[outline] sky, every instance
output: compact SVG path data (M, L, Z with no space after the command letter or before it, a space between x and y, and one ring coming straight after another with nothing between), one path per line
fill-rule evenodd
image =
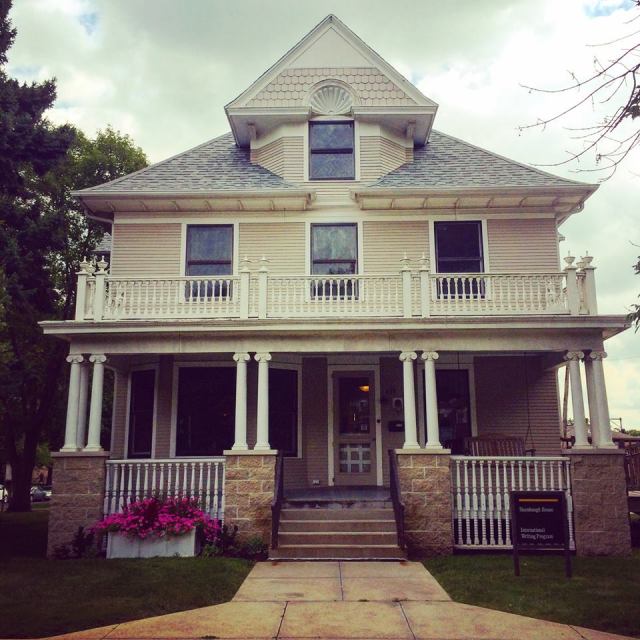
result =
M610 105L586 102L583 108L544 128L520 129L554 115L586 95L585 91L568 95L529 91L526 86L556 90L592 73L595 58L605 61L617 56L634 38L619 40L640 28L640 20L629 22L639 14L630 0L471 0L444 2L440 0L350 0L305 2L301 0L153 0L15 0L11 18L19 33L9 55L8 73L26 82L56 77L58 100L47 116L55 123L70 122L91 135L108 125L131 135L152 161L158 161L229 131L223 108L330 12L335 14L439 106L435 128L526 164L555 165L583 148L575 129L594 124ZM594 255L600 313L626 314L640 292L640 279L632 270L640 250L640 221L637 193L640 182L640 157L636 151L590 199L582 213L575 215L560 228L566 239L561 245L562 255ZM630 330L606 342L606 369L611 416L622 419L625 428L640 428L640 334ZM572 179L598 183L606 174L587 171L595 166L591 156L581 161L541 168Z

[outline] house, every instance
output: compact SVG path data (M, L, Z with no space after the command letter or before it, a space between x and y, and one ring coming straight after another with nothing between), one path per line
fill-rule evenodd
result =
M434 129L438 107L331 14L225 108L231 131L141 171L76 193L90 216L111 225L111 262L83 263L78 278L76 317L70 322L42 322L44 332L69 341L70 383L65 443L57 455L49 547L70 538L75 528L138 497L157 493L198 496L207 509L240 526L241 535L272 539L272 557L396 557L404 552L451 553L454 548L510 548L509 491L553 489L566 492L571 543L579 553L628 554L629 542L623 460L612 442L603 369L604 341L626 328L624 317L598 314L592 256L560 258L558 229L571 215L578 215L597 186L561 178L510 160ZM569 453L561 450L557 368L567 365L570 369L577 442ZM100 448L99 431L105 366L116 372L111 451ZM587 441L586 413L596 437Z

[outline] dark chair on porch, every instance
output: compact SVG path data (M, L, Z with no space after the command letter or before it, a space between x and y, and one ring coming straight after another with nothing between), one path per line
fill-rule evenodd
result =
M532 448L526 449L524 438L485 435L487 436L482 436L466 437L464 440L464 447L465 455L470 456L485 456L489 457L500 456L534 456L536 450Z

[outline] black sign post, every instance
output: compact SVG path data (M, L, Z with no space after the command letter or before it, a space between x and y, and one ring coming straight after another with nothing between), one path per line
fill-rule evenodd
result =
M541 551L563 551L565 559L565 572L567 577L571 577L572 573L569 540L566 500L564 492L560 491L522 491L520 492L511 492L511 518L514 566L515 575L520 576L519 552L524 550Z

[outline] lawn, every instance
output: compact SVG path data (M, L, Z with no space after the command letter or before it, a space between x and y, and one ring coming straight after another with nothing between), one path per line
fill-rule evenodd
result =
M0 574L3 578L0 593L0 638L40 637L106 625L129 620L220 603L231 599L253 565L245 560L225 558L176 558L141 560L47 560L45 556L48 509L39 508L27 514L0 513Z
M508 555L461 555L429 559L423 562L454 600L484 607L632 636L640 636L640 617L638 610L640 587L640 550L635 549L632 558L573 558L573 578L565 579L563 559L558 556L521 556L521 577L514 577L512 557Z

